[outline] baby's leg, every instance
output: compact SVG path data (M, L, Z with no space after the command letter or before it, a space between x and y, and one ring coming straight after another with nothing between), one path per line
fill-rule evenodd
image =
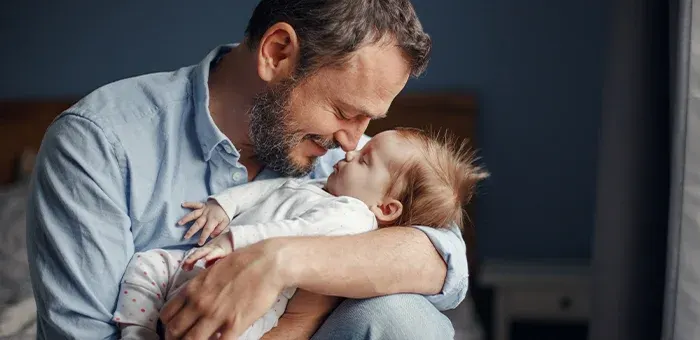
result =
M239 340L255 340L259 339L277 325L279 319L284 312L287 304L289 300L293 295L296 289L292 288L288 288L283 291L273 305L271 309L267 311L264 315L250 326L239 338Z
M116 310L113 317L113 321L117 322L122 330L122 338L145 339L158 339L157 326L160 310L164 304L168 289L170 278L177 268L179 258L174 257L167 250L155 249L134 254L127 268L123 277Z

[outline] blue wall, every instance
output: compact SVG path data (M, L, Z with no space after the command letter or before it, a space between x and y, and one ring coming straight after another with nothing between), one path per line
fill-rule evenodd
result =
M480 254L486 257L529 258L588 258L593 222L595 172L607 14L604 0L575 1L515 0L413 0L426 29L434 38L433 59L426 76L410 82L406 91L460 89L477 93L480 101L479 138L483 159L494 176L484 186L477 213ZM248 17L257 0L233 1L210 0L197 3L192 1L97 2L93 1L49 2L33 8L37 1L0 2L0 98L82 95L107 82L141 73L168 70L198 62L215 44L240 40Z

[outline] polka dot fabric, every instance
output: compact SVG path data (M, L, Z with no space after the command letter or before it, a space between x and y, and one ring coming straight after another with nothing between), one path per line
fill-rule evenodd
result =
M127 333L139 334L138 339L157 337L157 326L160 310L167 301L179 293L186 283L204 269L202 261L198 262L192 271L185 271L181 269L182 260L197 248L186 251L155 249L144 252L136 253L132 258L123 277L116 310L114 314L113 321L120 325L123 336ZM284 312L288 301L295 292L294 287L284 290L272 307L241 336L238 340L257 340L276 326L279 318Z
M179 270L179 264L185 254L181 252L172 252L160 249L149 250L149 251L136 253L132 258L123 277L116 310L114 314L113 321L120 324L132 324L142 326L155 332L161 309L166 301L171 283L171 279Z

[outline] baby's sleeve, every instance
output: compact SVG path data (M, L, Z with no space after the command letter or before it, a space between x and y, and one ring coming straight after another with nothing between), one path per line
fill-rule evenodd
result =
M214 200L223 208L230 220L240 213L253 208L262 200L269 196L273 191L278 189L290 179L284 178L277 178L275 179L267 179L250 182L229 188L217 194L211 196L208 198Z
M274 237L297 236L333 236L357 234L377 229L377 222L375 216L361 201L348 197L334 197L334 198L321 201L310 209L300 215L290 219L246 225L239 225L231 228L231 234L233 238L234 250Z

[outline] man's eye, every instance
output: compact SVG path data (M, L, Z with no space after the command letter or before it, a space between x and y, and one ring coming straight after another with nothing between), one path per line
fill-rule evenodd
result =
M335 109L335 113L340 119L344 120L348 120L349 118L344 115L339 109Z

